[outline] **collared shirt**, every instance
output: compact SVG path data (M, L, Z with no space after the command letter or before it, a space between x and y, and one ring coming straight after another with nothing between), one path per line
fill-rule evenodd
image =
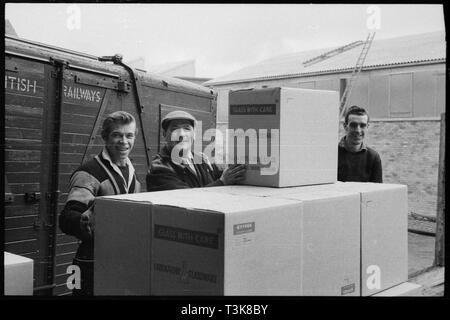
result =
M113 162L106 148L107 147L104 147L101 154L104 159L108 161L113 169L123 180L127 193L128 193L129 186L130 186L135 172L134 168L131 162L127 156L126 160L126 164L128 168L129 172L128 173L128 179L126 179L123 175L122 170L114 163Z
M339 145L339 146L344 148L349 152L355 152L349 148L347 143L346 142L346 136L345 136L340 140ZM357 152L359 152L363 150L367 150L367 146L364 140L363 141L360 150L356 151Z
M181 164L186 167L187 166L190 171L194 174L197 175L197 172L194 165L194 159L191 151L188 156L189 157L183 158L181 158Z
M338 144L338 181L374 182L383 183L382 174L382 165L380 156L375 150L369 147L363 142L360 150L355 152L350 151L347 145L344 136Z

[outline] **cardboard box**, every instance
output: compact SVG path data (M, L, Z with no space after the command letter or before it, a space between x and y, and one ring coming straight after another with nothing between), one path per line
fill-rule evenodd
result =
M262 199L258 197L239 196L222 193L206 192L201 189L188 189L104 197L98 198L95 205L96 225L94 278L95 295L289 295L301 295L301 220L302 202L283 199Z
M229 134L227 138L229 162L249 163L244 184L248 185L282 187L318 184L335 182L337 178L337 154L339 115L339 96L337 91L330 91L289 88L267 88L261 89L230 91L229 96L229 126L230 132L238 135L240 128L241 144L238 139ZM241 153L237 147L241 145ZM249 138L245 138L245 132Z
M404 282L408 280L408 250L407 219L408 211L407 186L398 184L347 182L338 182L331 184L285 188L275 188L244 186L230 186L210 188L204 188L205 191L210 191L275 198L277 197L303 200L305 217L309 208L307 199L315 195L319 196L322 194L324 198L350 193L359 195L360 229L361 265L360 269L361 279L361 286L360 291L362 296L372 295ZM339 212L330 208L329 216L330 220L322 220L323 228L329 227L335 229L327 231L333 233L340 232L340 228L339 220L334 221L330 218ZM310 262L310 258L304 258L303 261ZM351 223L356 220L345 220ZM326 238L322 242L326 244Z
M333 186L342 190L360 192L361 199L361 292L363 296L373 295L408 280L408 235L407 231L408 201L407 186L398 184L346 182Z
M356 296L360 295L360 196L358 192L330 188L326 185L285 188L274 188L247 186L232 186L204 188L205 192L217 192L256 196L268 199L282 198L301 201L303 205L303 212L298 212L302 220L302 229L298 231L301 233L302 253L301 279L302 295L309 296L338 296L345 295Z
M4 252L4 295L33 295L33 260L25 257L7 252Z

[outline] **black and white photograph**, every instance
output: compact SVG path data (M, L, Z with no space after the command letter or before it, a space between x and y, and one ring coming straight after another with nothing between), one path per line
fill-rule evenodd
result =
M5 3L3 150L4 206L4 298L22 297L64 300L115 298L178 299L171 312L178 320L191 316L202 318L264 317L277 315L270 298L280 301L313 297L329 299L444 298L445 248L445 177L446 43L444 4L432 4L118 3L12 3Z

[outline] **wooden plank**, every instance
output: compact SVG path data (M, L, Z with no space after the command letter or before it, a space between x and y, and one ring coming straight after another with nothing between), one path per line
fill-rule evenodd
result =
M71 264L72 266L72 262L69 262L67 263L56 265L55 270L55 275L60 275L67 274L67 269Z
M7 229L11 229L28 227L32 227L34 222L38 217L38 215L32 215L28 216L10 217L5 217L4 223L5 221L4 228Z
M54 283L58 284L56 285L62 284L66 284L67 280L67 278L71 275L67 274L59 274L61 275L56 275L54 279Z
M79 164L69 164L63 163L65 164L60 164L59 169L61 173L68 173L72 174L79 166Z
M40 151L36 150L5 150L5 161L18 162L16 161L25 162L30 162L28 161L35 162L40 161L41 153Z
M17 92L5 92L5 105L16 105L27 106L32 105L36 107L43 107L45 99L41 94L41 96L37 95L30 94Z
M32 172L39 173L41 170L41 166L40 162L35 162L37 161L31 162L17 162L5 161L5 172L11 173L26 172Z
M58 284L57 285L53 290L53 295L56 296L68 295L72 295L72 294L71 290L69 290L65 282L64 283Z
M41 173L36 173L28 172L26 173L20 172L18 173L6 173L6 176L9 184L20 183L39 183L40 179Z
M82 156L83 156L82 154L72 153L63 153L61 154L60 155L60 163L63 164L72 164L79 165L81 164Z
M90 134L92 128L92 124L78 123L78 124L62 122L62 132L68 133L81 134Z
M70 243L77 242L78 240L76 237L62 233L62 231L58 230L57 231L57 245Z
M440 140L439 154L438 189L437 209L436 226L435 254L433 265L436 266L445 266L445 128L445 113L441 113Z
M5 141L5 149L18 150L40 150L42 146L41 144L42 142L41 140L21 139L16 139L6 138Z
M35 239L37 236L37 231L31 227L26 227L24 228L5 229L5 244L7 243L14 242L22 240L26 240Z
M86 145L89 141L89 135L87 134L76 134L62 133L61 138L62 143L66 143L70 144L70 143Z
M79 246L79 243L77 242L71 242L73 243L57 244L56 247L56 253L57 255L60 254L76 252Z
M73 153L80 154L84 154L85 149L87 144L64 143L63 142L60 146L60 152L63 153L68 153L72 154Z
M29 129L42 129L42 123L43 125L42 119L37 119L29 117L14 116L5 114L5 126L9 127Z
M77 124L81 123L86 124L94 124L96 118L95 115L74 114L72 113L63 113L62 116L62 122L65 123Z
M82 115L94 116L94 118L97 114L99 106L76 105L72 104L71 103L70 107L65 105L64 112L67 113Z
M12 253L22 255L20 254L26 253L33 252L37 251L38 246L37 239L28 239L30 240L26 240L11 242L5 244L5 251Z
M39 204L31 204L27 205L5 205L4 209L5 215L5 217L17 217L21 216L38 215L39 213ZM15 199L14 204L16 201L17 196L15 194Z
M41 104L36 104L36 103L24 105L20 104L15 104L7 103L9 104L5 104L5 115L16 116L24 117L26 118L41 119L43 114L43 105Z
M28 192L39 192L40 190L40 184L38 183L9 183L10 191L14 194L24 194Z
M41 140L42 138L42 130L40 129L30 129L20 128L8 127L9 126L5 127L5 138L20 139L32 139Z
M72 253L68 253L56 255L56 259L55 257L56 264L61 264L70 262L71 264L75 256L75 252Z

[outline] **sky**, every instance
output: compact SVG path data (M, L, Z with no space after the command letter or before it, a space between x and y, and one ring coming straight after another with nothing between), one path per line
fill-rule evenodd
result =
M5 18L11 22L19 37L98 56L122 54L125 62L144 57L147 66L157 65L195 59L196 77L216 78L275 56L308 50L344 45L357 40L365 40L369 31L376 31L376 39L445 30L443 5L423 5L407 4L395 5L305 4L80 4L31 4L7 3L5 7Z

